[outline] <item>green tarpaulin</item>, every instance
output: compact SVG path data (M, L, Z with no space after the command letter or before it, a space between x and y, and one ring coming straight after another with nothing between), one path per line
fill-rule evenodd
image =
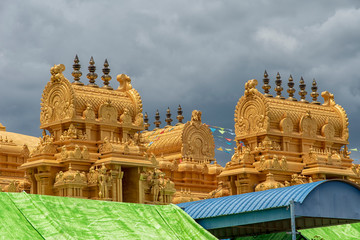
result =
M178 207L174 205L151 205L111 202L81 199L40 195L34 195L23 193L0 193L0 239L7 239L120 239L217 239L200 226L189 216Z
M311 240L360 240L360 223L354 223L352 224L348 224L325 227L299 230L297 231L301 234L296 235L298 240L304 239ZM279 232L281 233L276 233L260 235L256 236L242 237L237 238L237 240L291 240L291 235L284 232Z
M325 227L300 230L299 231L304 237L311 240L314 239L318 240L322 239L327 240L359 240L360 238L360 223L354 223L352 224L348 224L340 225Z

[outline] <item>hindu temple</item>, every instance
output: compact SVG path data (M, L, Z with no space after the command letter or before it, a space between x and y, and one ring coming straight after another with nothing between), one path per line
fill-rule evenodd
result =
M265 70L262 89L264 94L257 89L258 81L254 79L245 83L245 92L236 105L234 117L236 135L235 139L236 145L235 152L218 177L220 184L218 191L225 191L219 196L228 195L233 195L299 184L328 179L345 179L360 183L359 165L354 164L347 147L349 134L348 125L348 120L345 110L335 102L334 95L327 91L322 92L323 103L318 102L317 82L313 80L311 90L312 101L306 101L306 85L302 77L299 82L299 100L295 96L294 80L290 74L288 81L288 96L284 96L281 77L277 74L275 82L275 96L271 95L268 75Z
M29 193L124 202L167 204L185 202L264 190L328 179L345 179L360 184L360 168L358 164L353 164L348 147L348 120L345 110L335 102L334 95L326 91L322 91L323 103L318 100L319 95L316 80L311 81L311 101L306 100L307 95L306 86L303 77L299 81L298 99L296 96L295 82L290 74L285 97L280 74L275 77L274 97L270 92L271 87L267 72L264 73L262 92L257 89L258 81L253 79L246 82L244 94L239 100L235 108L234 120L236 149L224 168L215 160L215 144L213 135L208 125L202 122L202 111L193 110L190 121L184 122L181 105L177 110L177 123L173 124L169 107L165 119L166 125L161 127L159 111L155 115L154 127L151 131L147 112L143 115L142 101L139 93L131 86L131 78L124 74L117 75L118 87L114 88L109 85L111 80L109 64L106 59L103 65L101 79L104 84L98 84L95 62L91 56L86 76L88 83L82 81L81 67L77 55L74 60L71 83L64 75L65 65L53 65L50 71L51 76L43 91L41 102L40 127L43 131L41 139L16 133L7 132L4 126L0 124L0 184L3 191L17 192L24 191Z
M148 131L149 123L147 114L145 114L145 131L143 135L148 145L148 154L154 154L159 163L159 169L170 179L175 183L176 192L174 196L173 203L185 202L198 200L206 198L209 193L217 188L217 177L221 172L223 168L216 162L215 155L215 145L213 135L207 124L201 122L201 111L195 110L192 113L191 120L182 124L183 119L181 106L179 106L177 115L178 123L172 127L171 122L172 122L170 110L168 107L165 122L168 124L163 128L159 127L161 123L158 110L155 115L155 127L152 131Z
M164 178L164 174L156 168L157 162L154 155L149 155L141 136L141 131L144 130L141 96L132 86L130 77L124 74L116 76L120 86L115 90L108 84L111 79L109 65L106 59L102 71L103 86L99 86L95 81L97 77L94 59L90 59L87 76L89 83L85 84L79 79L82 75L77 55L74 62L72 75L75 79L72 83L64 77L63 73L65 66L61 64L51 68L51 78L43 92L41 102L40 127L43 131L43 136L25 163L21 165L20 169L25 170L31 183L30 193L106 200L142 203L166 203L170 202L175 191L174 185L171 181Z

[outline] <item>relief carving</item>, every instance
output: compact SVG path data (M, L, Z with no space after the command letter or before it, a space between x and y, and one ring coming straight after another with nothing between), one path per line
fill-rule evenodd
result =
M117 109L113 106L110 100L108 100L105 104L101 105L99 109L99 117L100 121L107 122L116 123L117 121L118 113Z
M285 113L283 118L280 122L280 130L285 134L291 134L293 130L293 124L292 120L288 117L287 118L287 114Z
M72 124L70 124L69 129L64 131L60 137L60 141L63 141L73 139L87 140L87 135L80 130L79 130Z
M335 129L333 125L334 124L329 123L329 119L328 118L323 126L322 125L321 131L321 135L325 137L330 140L334 138L335 134Z
M273 158L271 159L264 159L266 158L262 155L260 158L259 165L258 163L257 168L259 171L270 170L288 171L288 166L287 161L285 156L282 156L281 160L278 159L277 155L273 155Z
M61 153L60 155L62 160L73 159L78 159L89 160L90 155L87 147L85 146L84 145L82 151L78 145L75 145L75 149L73 151L67 150L66 146L64 144L61 149Z
M98 172L98 182L99 192L98 194L100 199L109 199L109 190L111 189L112 183L112 176L111 171L108 172L106 167L104 163L102 163L102 167L101 168Z
M243 135L261 132L269 129L270 120L266 113L264 104L260 98L256 95L250 99L247 99L247 101L239 101L235 111L235 131L237 135Z
M139 127L143 127L144 120L143 115L142 113L138 113L135 118L134 125Z
M128 109L126 108L125 108L123 113L120 117L120 123L121 123L125 125L130 125L132 123L132 119Z
M144 192L144 194L152 195L152 202L158 203L163 203L167 204L171 203L173 197L176 191L174 183L167 178L166 180L165 175L166 174L157 169L153 169L155 170L144 171L140 174L140 178L142 189L140 190Z
M316 137L317 125L316 121L312 117L310 111L308 111L305 116L302 117L300 123L300 131L304 137Z
M86 108L83 113L83 118L90 120L95 120L95 113L91 104L88 103Z
M54 142L54 138L52 136L46 135L47 134L43 132L43 137L39 137L40 141L36 148L33 150L30 156L32 157L37 156L43 154L56 154L57 152L57 146L52 142Z

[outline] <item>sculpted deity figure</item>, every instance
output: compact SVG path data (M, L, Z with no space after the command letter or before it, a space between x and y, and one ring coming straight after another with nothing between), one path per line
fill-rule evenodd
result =
M105 198L105 199L109 198L108 186L110 182L109 176L107 174L107 169L103 163L101 168L99 171L98 179L99 191L99 198Z
M95 119L95 113L93 109L91 104L87 104L87 108L86 109L83 113L83 117L86 119L93 120Z
M126 108L125 108L123 113L120 117L120 122L123 124L131 124L132 121L130 113L128 109Z
M202 112L197 110L193 110L191 118L192 123L193 122L201 122L201 118Z
M138 113L135 119L134 125L137 126L143 126L144 118L143 119L143 115L142 113Z
M152 189L153 193L153 201L156 202L159 200L159 196L161 188L159 176L159 173L156 171L154 171L153 176L153 182L152 186L153 185Z

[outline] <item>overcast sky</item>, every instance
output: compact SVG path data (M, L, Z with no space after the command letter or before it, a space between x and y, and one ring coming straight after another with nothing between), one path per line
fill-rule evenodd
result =
M39 136L39 119L41 94L50 77L49 69L52 65L63 63L66 67L65 75L70 81L74 55L78 53L83 73L82 81L87 83L86 75L89 60L92 55L96 63L98 76L102 76L101 69L105 58L109 60L112 78L112 86L117 87L116 74L127 73L132 79L132 85L140 92L145 110L149 115L152 124L155 111L159 109L163 123L167 107L171 108L175 120L177 104L183 105L184 115L188 121L193 109L202 110L203 121L211 125L234 128L233 116L236 103L243 94L245 81L254 78L258 79L261 87L263 72L267 69L273 86L276 73L280 72L285 84L290 73L293 77L297 88L300 77L304 76L308 92L313 78L317 80L320 92L327 90L334 93L336 102L346 109L350 123L350 147L360 149L360 116L358 112L360 105L360 1L330 1L237 1L186 0L178 1L89 1L30 1L2 0L0 4L0 76L1 80L0 95L0 121L10 131ZM96 82L102 86L100 77Z

